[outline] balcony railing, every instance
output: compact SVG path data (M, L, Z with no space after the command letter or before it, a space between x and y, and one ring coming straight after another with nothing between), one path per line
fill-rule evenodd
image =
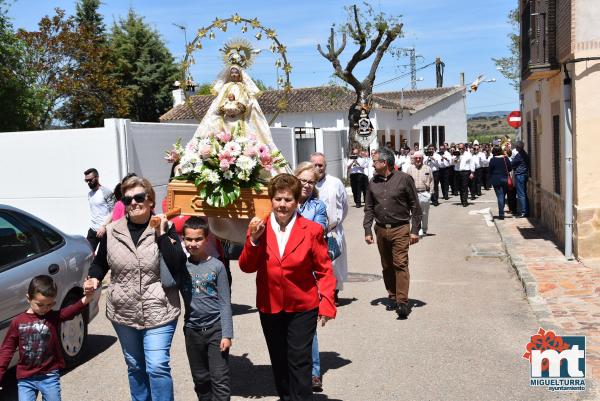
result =
M556 74L560 69L556 54L556 35L557 31L556 20L556 0L523 0L521 10L521 55L522 79L538 79L547 77Z

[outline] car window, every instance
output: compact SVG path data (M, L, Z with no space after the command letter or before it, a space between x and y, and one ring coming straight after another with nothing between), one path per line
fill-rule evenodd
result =
M37 233L43 242L39 244L42 252L46 251L55 247L63 243L63 237L58 233L46 225L38 221L27 216L23 215L19 213L14 213L19 215L18 216L21 221L25 221L27 225L31 226Z
M35 256L41 253L34 238L34 233L27 227L23 225L11 216L0 213L0 269L8 265L22 261Z

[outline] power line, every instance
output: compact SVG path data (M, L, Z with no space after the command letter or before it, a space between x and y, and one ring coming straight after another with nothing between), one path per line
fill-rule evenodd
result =
M481 106L472 107L468 107L468 109L475 109L489 107L501 106L503 105L519 103L516 101L513 102L509 102L494 104L487 105Z
M411 76L413 74L413 70L408 72L400 75L374 85L372 86L375 87L379 86L398 80L407 76ZM424 69L435 64L435 61L428 64L414 70L414 72Z

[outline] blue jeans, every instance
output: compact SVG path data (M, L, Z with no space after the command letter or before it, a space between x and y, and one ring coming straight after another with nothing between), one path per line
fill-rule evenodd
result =
M499 213L497 214L500 216L504 216L505 200L505 195L507 194L508 190L508 186L507 182L501 182L500 184L496 185L493 186L497 199Z
M18 380L18 397L19 401L35 401L39 392L41 392L43 401L61 401L60 376L58 369L53 371L40 375Z
M315 329L315 333L313 338L312 349L312 376L315 377L320 377L321 375L320 360L319 352L317 335L317 331Z
M112 323L119 339L128 369L128 377L132 401L174 401L173 384L169 362L171 345L177 322L176 320L162 326L139 330L128 326Z
M527 174L519 174L515 175L516 187L517 199L519 204L520 214L528 216L529 214L528 208L527 189L527 182L528 178Z

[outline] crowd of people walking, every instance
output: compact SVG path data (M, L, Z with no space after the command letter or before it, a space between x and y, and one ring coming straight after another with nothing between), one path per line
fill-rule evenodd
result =
M164 214L155 215L157 200L152 184L146 179L129 173L112 191L101 185L98 170L91 168L83 173L90 190L88 196L91 220L87 236L95 255L84 289L85 296L77 307L60 312L56 319L69 319L80 312L110 271L110 282L106 294L106 314L118 337L127 367L131 400L174 400L170 363L171 344L181 312L180 295L184 308L183 330L192 379L199 400L230 400L231 391L228 358L233 339L229 261L220 242L210 231L207 220L197 217L178 217L170 223ZM349 205L345 186L340 179L327 173L327 160L323 153L313 153L309 160L298 164L294 174L279 174L269 181L268 190L272 211L266 219L252 218L239 260L242 272L258 274L256 304L272 367L276 390L281 400L311 400L313 392L323 391L316 323L323 325L335 317L341 291L349 273L344 225ZM529 212L527 198L528 156L519 140L513 150L510 145L468 143L434 145L394 151L389 144L376 150L353 149L346 164L355 207L364 209L363 224L366 244L377 243L387 298L386 310L395 311L399 319L407 319L411 311L409 300L410 275L408 253L410 246L427 236L430 206L436 207L451 196L458 196L463 207L493 187L498 201L498 219L505 219L505 202L515 217L527 217ZM21 352L19 390L35 395L38 391L60 397L57 369L65 365L58 353L47 373L24 365L32 363L26 351ZM36 298L50 299L56 292L51 277L34 278L29 299L32 307L23 317L31 320L31 314L42 318ZM0 378L18 342L14 337L12 342L5 340L1 350ZM52 375L52 381L32 381L27 372Z

